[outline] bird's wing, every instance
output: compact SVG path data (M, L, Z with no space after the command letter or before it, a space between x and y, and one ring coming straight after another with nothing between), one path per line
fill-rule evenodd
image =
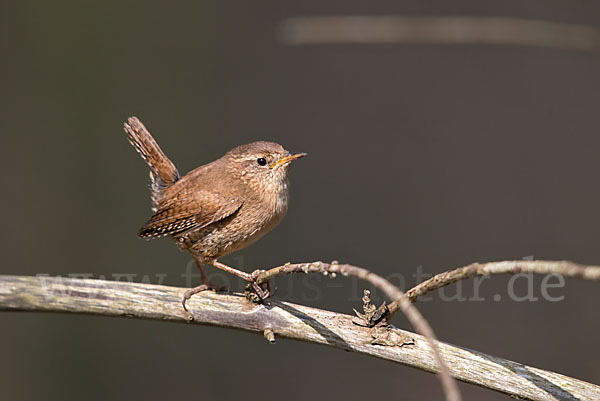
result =
M195 192L193 196L186 196L187 194L182 194L162 205L146 224L139 230L138 235L143 238L155 238L167 235L171 235L192 229L199 229L230 216L239 210L243 203L241 200L233 198L227 198L221 195L202 191L203 192Z

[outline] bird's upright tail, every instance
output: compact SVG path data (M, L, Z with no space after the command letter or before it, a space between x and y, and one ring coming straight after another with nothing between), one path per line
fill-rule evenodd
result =
M124 125L124 129L131 143L150 167L151 189L151 195L155 208L158 199L162 190L179 180L180 176L175 166L162 151L154 139L142 123L137 117L130 117Z

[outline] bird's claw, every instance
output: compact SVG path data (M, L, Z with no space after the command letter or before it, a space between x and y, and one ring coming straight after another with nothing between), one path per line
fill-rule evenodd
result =
M187 300L191 298L194 295L200 292L210 290L217 292L218 291L227 291L227 286L217 286L209 282L202 284L199 286L189 289L185 291L181 301L184 312L186 316L186 320L193 321L194 319L193 315L187 308L186 304Z
M273 295L270 288L270 282L266 282L259 284L256 281L260 274L264 273L266 270L257 269L252 272L250 276L251 280L249 284L246 289L246 297L253 302L260 303L268 298Z

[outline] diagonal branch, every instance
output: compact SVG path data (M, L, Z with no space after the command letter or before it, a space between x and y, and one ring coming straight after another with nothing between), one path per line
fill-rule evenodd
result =
M441 273L434 276L420 283L405 293L412 303L419 297L440 288L458 281L478 276L486 276L502 274L513 274L526 273L541 274L545 275L550 274L557 274L566 277L600 281L600 266L586 266L567 261L533 261L521 260L519 261L509 261L482 263L474 263L470 265ZM399 302L394 301L389 306L388 318L402 308Z
M384 338L397 338L393 345L373 345L379 333L371 329L353 324L351 316L283 302L272 301L269 305L258 305L251 303L241 296L233 294L226 295L207 292L190 299L189 304L194 313L195 324L232 328L264 334L271 340L276 337L294 339L333 347L376 357L435 373L438 365L432 354L429 344L419 335L391 327ZM0 310L14 311L64 312L135 318L188 323L179 302L183 293L187 289L145 284L105 281L101 280L14 276L0 276ZM551 400L600 399L600 386L463 348L439 342L439 349L453 376L462 381L498 391L517 398L531 400Z

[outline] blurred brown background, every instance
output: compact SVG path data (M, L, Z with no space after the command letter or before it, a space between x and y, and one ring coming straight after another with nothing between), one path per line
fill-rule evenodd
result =
M140 116L182 173L214 159L236 145L260 139L277 140L290 150L310 153L292 168L292 206L282 225L254 246L223 260L247 270L295 261L338 260L368 267L409 287L418 268L431 274L473 262L533 257L600 264L600 189L597 178L600 167L600 54L524 46L389 44L287 46L277 39L278 26L288 17L318 15L499 16L600 26L600 2L554 0L508 1L378 1L226 2L2 2L0 6L2 91L0 113L1 146L2 274L54 274L85 273L113 279L115 273L133 274L136 281L166 274L163 284L182 286L190 259L167 240L144 242L134 234L150 215L147 169L122 133L122 122L130 115ZM296 400L333 395L340 399L441 399L436 376L398 365L314 345L280 340L273 346L257 335L215 328L85 316L18 313L0 314L0 389L5 400L241 399ZM438 295L418 305L442 340L600 384L598 284L570 280L550 294L566 296L562 302L515 302L507 299L507 276L484 281L479 292L486 302L444 302ZM277 281L279 298L349 313L359 305L363 283L319 277L296 277ZM501 400L507 397L468 385L460 385L467 400ZM467 298L473 290L467 281L461 289ZM541 279L536 277L534 289L538 298ZM456 294L457 286L445 290L448 297ZM519 295L527 289L525 283L517 283ZM397 325L411 328L400 316ZM229 278L233 290L242 284Z

